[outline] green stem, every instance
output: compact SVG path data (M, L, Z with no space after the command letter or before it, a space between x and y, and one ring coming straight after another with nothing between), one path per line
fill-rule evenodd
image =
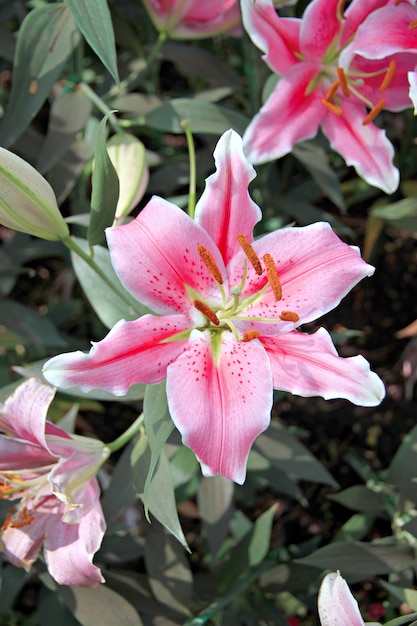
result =
M113 442L106 444L106 447L110 449L112 454L113 453L126 445L139 431L142 425L144 418L143 411L130 426L127 430L114 440Z
M82 82L77 86L103 114L108 115L109 122L113 128L114 132L119 133L123 132L121 127L113 111L86 83Z
M189 180L189 188L188 211L189 216L193 219L195 214L196 196L196 159L195 148L193 139L188 120L181 121L181 125L184 129L187 141L187 145L189 154L189 167L190 171Z
M93 257L88 254L75 242L73 238L69 236L65 239L61 241L73 252L82 258L96 273L117 296L122 299L125 304L134 309L134 304L125 292L111 281L106 274L93 259ZM138 310L136 312L139 316L143 314Z

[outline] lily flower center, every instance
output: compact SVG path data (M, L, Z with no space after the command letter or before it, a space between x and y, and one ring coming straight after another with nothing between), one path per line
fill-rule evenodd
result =
M244 253L244 262L243 273L240 283L231 287L229 296L227 296L224 286L224 278L212 254L202 245L197 246L199 255L218 287L221 295L222 305L214 307L204 300L197 297L194 292L190 294L194 308L202 314L206 320L205 325L201 326L201 330L209 329L213 334L227 330L233 332L237 340L247 342L260 337L260 331L255 329L247 330L240 334L235 324L240 321L251 322L263 322L268 323L280 321L292 322L296 323L299 319L298 313L292 311L282 310L278 318L271 318L248 315L250 307L261 299L267 290L271 290L276 301L280 301L282 297L282 286L274 259L270 253L264 254L261 261L252 245L244 234L238 234L237 239ZM247 279L248 261L258 276L266 275L267 280L256 293L249 295L243 295Z

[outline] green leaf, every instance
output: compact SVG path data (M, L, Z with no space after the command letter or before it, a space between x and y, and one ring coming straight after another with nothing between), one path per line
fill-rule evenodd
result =
M117 83L119 82L116 54L115 40L111 16L106 0L64 0L71 12L79 29L88 43L100 59L103 64Z
M94 245L102 243L105 238L104 229L112 225L116 210L119 193L119 182L117 174L108 154L106 144L106 126L108 115L106 115L101 122L98 130L97 137L95 160L92 179L91 213L87 236L90 245Z
M389 583L385 581L381 580L380 584L400 602L402 603L406 603L415 611L417 611L417 590L406 588L400 587Z
M415 426L404 438L399 448L395 454L388 469L384 480L388 484L394 484L402 500L402 501L409 500L416 503L417 495L417 484L415 481L415 469L417 461L417 426Z
M145 514L148 518L148 506L151 482L159 457L168 438L174 427L168 411L165 383L165 381L157 385L148 385L145 392L143 410L145 427L148 440L151 451L151 460L144 488L144 498Z
M78 132L84 128L91 113L92 105L90 101L83 93L78 90L71 91L62 91L52 102L49 117L48 130L36 163L36 167L40 173L44 173L60 161L61 157L68 151L75 139Z
M106 327L111 328L121 319L130 320L134 320L151 311L139 302L125 290L115 272L112 265L109 251L105 248L101 246L94 246L94 260L106 274L109 280L115 284L118 289L124 291L126 299L131 302L131 307L123 300L114 296L107 285L85 261L78 255L74 253L71 254L74 270L79 281L96 314ZM84 251L89 253L90 251L87 241L78 238L74 238L76 242Z
M75 23L69 10L62 4L52 4L32 10L24 20L18 34L16 52L13 69L13 80L10 99L0 131L0 144L5 147L13 143L27 127L41 107L55 82L58 78L69 55L79 42L79 36Z
M197 499L201 518L210 549L211 555L215 557L227 536L229 524L233 511L234 482L219 475L211 477L203 477L200 483Z
M383 220L397 227L414 233L417 229L417 196L410 196L399 201L383 206L379 206L371 210L370 214Z
M173 99L147 114L144 118L144 124L148 127L167 132L184 134L184 129L180 121L187 120L192 133L203 133L220 135L231 127L242 135L246 127L249 120L240 113L221 106L195 99L185 98Z
M323 547L306 557L297 560L298 563L315 566L320 569L340 570L343 576L353 582L375 575L382 575L400 571L413 565L415 560L414 553L411 547L392 542L391 543L337 542Z
M25 306L17 302L10 300L0 300L0 326L2 326L19 336L21 343L37 348L44 352L46 348L65 348L68 344L60 335L51 321L46 316L42 316Z
M191 602L193 577L188 562L180 545L166 531L161 524L154 522L147 529L145 547L145 559L150 587L158 601L167 606L188 616L192 615L186 606Z
M297 440L282 426L276 422L271 422L270 426L267 431L258 437L254 445L255 449L268 459L272 464L282 470L287 474L293 474L300 479L317 482L333 486L337 486L336 482L333 478L315 457L310 453L306 447Z
M82 626L114 626L142 626L142 622L138 614L131 604L121 596L104 585L101 585L95 589L76 587L71 587L61 586L57 587L57 591L63 599L68 608Z
M339 493L329 495L328 498L348 508L365 513L373 513L376 515L384 510L384 496L373 491L362 485L356 485L346 489Z
M164 451L162 451L152 478L149 491L148 508L152 515L161 522L188 551L187 543L182 530L178 517L171 471L169 462ZM146 478L151 462L151 449L147 437L143 434L138 440L133 448L131 458L133 483L135 488L143 501L143 497Z
M335 171L332 170L328 162L328 153L319 146L314 144L314 142L302 142L293 147L292 153L305 167L325 195L343 212L346 208L344 198L340 186L339 179Z

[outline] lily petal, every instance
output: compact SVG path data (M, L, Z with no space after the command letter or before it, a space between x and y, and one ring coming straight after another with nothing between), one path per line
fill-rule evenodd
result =
M340 6L340 0L315 0L307 6L301 21L300 40L300 45L301 53L307 58L312 61L318 61L322 60L328 49L341 30L341 21L338 15L338 6Z
M283 156L291 151L295 143L315 136L326 112L315 90L308 93L308 87L320 71L320 64L316 63L305 62L294 65L282 76L274 90L262 108L249 125L243 137L244 151L249 161L256 164L263 163Z
M56 462L56 458L45 449L36 444L18 439L0 435L0 471L8 472L21 471L25 471L42 467L51 463Z
M41 384L38 380L31 378L19 385L11 395L6 400L2 408L0 405L0 429L12 434L16 437L26 441L41 445L45 450L49 451L45 437L45 424L48 408L53 399L56 391L48 385Z
M187 316L181 315L165 316L161 318L151 315L146 315L134 321L120 320L102 341L94 343L88 354L79 351L59 355L47 361L44 366L43 372L46 379L62 389L77 386L85 392L96 388L107 390L116 395L125 395L130 386L136 383L153 384L165 379L167 366L183 351L186 340L169 341L173 335L187 330L191 324Z
M216 167L216 172L206 179L206 187L196 207L195 220L199 225L207 231L220 251L226 265L240 248L237 238L238 234L243 233L251 242L253 238L252 232L256 223L260 221L262 215L260 209L249 196L248 187L256 175L254 168L249 164L243 153L241 137L235 131L231 130L222 135L214 152Z
M100 504L92 509L80 519L79 524L71 524L60 521L50 526L44 545L45 557L50 573L59 584L90 587L94 587L105 581L99 569L91 563L95 553L100 547L106 527Z
M221 272L225 275L224 266L220 253L207 233L184 212L176 206L160 198L154 196L135 220L123 226L107 228L106 233L113 265L122 283L133 296L156 312L162 314L187 311L191 306L190 298L185 288L186 285L216 302L221 302L217 286L198 253L198 246L203 245L213 256Z
M265 53L264 59L273 71L283 75L298 59L296 53L300 53L299 44L299 36L301 20L289 18L282 18L277 15L272 0L241 0L242 19L245 29L256 46Z
M320 588L318 600L318 608L320 620L322 626L365 626L357 602L353 596L346 582L342 577L339 572L334 572L326 575L323 580ZM368 626L378 626L378 623L368 623Z
M415 69L414 71L410 71L408 74L409 85L410 85L409 95L414 107L414 115L417 115L417 72Z
M354 36L358 28L365 20L368 16L378 9L385 6L391 2L391 0L368 0L364 3L363 0L353 0L344 13L343 30L343 34L341 44L343 46Z
M374 372L370 371L369 364L362 356L343 358L338 356L329 334L324 329L320 329L315 333L310 335L296 331L274 337L260 337L270 359L274 383L274 387L305 397L320 396L325 399L344 398L359 406L377 406L385 396L385 388L380 378Z
M350 102L344 97L342 107L343 115L337 116L329 112L322 123L323 131L329 139L332 148L343 156L347 164L353 166L358 174L371 185L378 187L388 194L392 193L398 188L399 180L399 171L393 164L394 148L386 136L385 130L379 129L375 124L371 123L364 125L362 123L366 115L366 109L361 105Z
M249 342L237 342L232 332L224 332L213 352L208 332L193 331L188 349L167 369L167 396L171 417L182 435L184 443L194 451L200 462L205 475L221 474L242 485L245 478L247 457L254 439L269 425L272 402L272 386L271 373L267 355L262 345L256 340Z

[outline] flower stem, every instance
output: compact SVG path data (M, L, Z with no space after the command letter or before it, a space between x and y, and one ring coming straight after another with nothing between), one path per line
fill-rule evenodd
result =
M123 433L112 442L106 444L106 447L110 449L111 453L113 453L121 448L127 444L139 431L142 425L144 418L143 411L131 425L127 428L125 432Z
M189 216L193 219L195 214L196 196L196 161L195 148L193 139L188 120L181 121L181 125L184 129L187 141L187 145L189 154L189 167L190 171L189 178L189 188L188 211Z
M113 111L86 83L82 82L78 85L78 89L84 93L90 100L103 114L107 114L110 123L113 129L117 134L123 131Z
M113 283L105 273L94 260L94 258L85 252L76 242L71 236L61 241L73 252L82 258L117 296L122 299L125 304L134 309L134 303L123 290ZM143 314L138 310L137 312L139 316Z

